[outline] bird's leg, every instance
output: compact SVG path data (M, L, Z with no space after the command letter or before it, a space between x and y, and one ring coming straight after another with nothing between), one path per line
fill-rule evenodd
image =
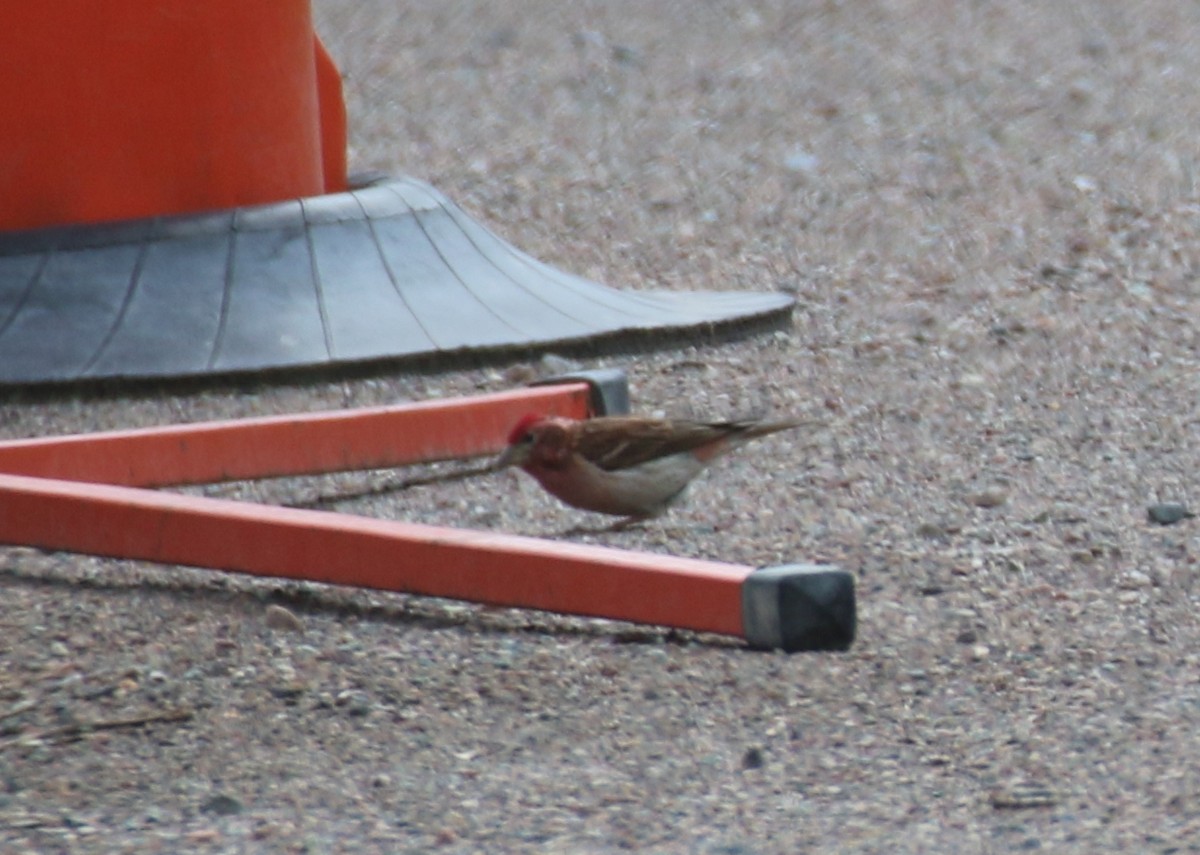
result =
M578 535L594 535L621 532L654 518L657 515L636 515L623 518L607 526L593 527L580 525L571 527L562 533L567 536Z

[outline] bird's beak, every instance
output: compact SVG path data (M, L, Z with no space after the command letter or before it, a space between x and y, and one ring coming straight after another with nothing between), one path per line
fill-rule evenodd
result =
M509 446L505 450L493 464L494 468L498 470L512 466L522 466L528 461L531 449L531 445L527 443L518 443Z

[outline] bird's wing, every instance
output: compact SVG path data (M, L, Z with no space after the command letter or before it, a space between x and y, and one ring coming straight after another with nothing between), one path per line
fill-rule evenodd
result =
M747 430L754 422L721 422L709 423L681 420L651 419L640 417L610 416L586 420L580 423L575 438L575 451L600 468L610 471L629 468L649 461L713 444L729 436Z

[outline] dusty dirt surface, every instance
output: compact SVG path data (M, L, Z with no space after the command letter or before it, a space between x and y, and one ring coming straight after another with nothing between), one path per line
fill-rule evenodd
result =
M1173 1L983 2L424 3L318 0L317 25L346 76L353 166L426 178L517 246L554 265L624 288L791 290L799 301L792 328L753 339L596 360L628 367L638 410L689 415L790 413L820 420L807 434L777 436L720 463L667 518L620 534L568 536L628 548L754 564L820 559L858 576L860 636L848 654L755 654L733 641L653 628L12 548L0 549L0 852L643 852L684 853L911 852L1200 852L1200 670L1196 522L1151 523L1149 505L1197 500L1198 304L1200 6ZM4 403L0 433L9 437L420 399L516 386L547 367L536 362L439 374L394 372L348 381ZM597 519L556 505L517 472L335 503L340 511L550 537ZM402 475L376 472L205 488L207 493L280 503L392 482Z

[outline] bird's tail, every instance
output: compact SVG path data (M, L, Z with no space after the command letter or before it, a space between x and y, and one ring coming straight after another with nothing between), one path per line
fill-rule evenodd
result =
M806 427L812 427L818 424L816 420L808 419L779 419L777 420L742 420L728 423L729 427L733 428L740 438L747 440L779 432Z

